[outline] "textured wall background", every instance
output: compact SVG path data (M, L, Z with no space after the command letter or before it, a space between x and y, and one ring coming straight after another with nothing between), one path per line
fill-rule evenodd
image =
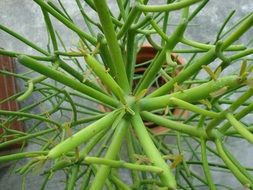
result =
M45 27L40 9L32 0L0 0L0 22L16 31L22 35L28 38L41 47L46 49L47 40L47 36ZM197 18L193 20L187 32L187 37L191 39L197 39L203 42L213 41L217 32L223 21L232 10L237 10L229 25L233 24L241 17L253 11L253 4L252 0L211 0L202 11ZM0 170L0 190L17 190L21 189L22 179L19 175L13 174L9 175L10 167ZM249 144L242 141L229 142L229 148L232 149L236 157L241 159L243 164L249 165L253 166L252 158L252 154L249 150ZM16 40L4 32L0 31L0 47L10 50L29 53L37 53L30 48ZM54 21L57 30L60 31L62 37L68 48L73 47L77 44L78 38L64 26L60 23ZM85 31L85 28L77 8L74 0L62 0L63 4L66 5L67 10L76 23L82 27ZM227 184L235 189L242 189L241 185L238 184L234 178L229 175L224 176L222 173L216 172L215 182L222 182ZM38 184L42 183L40 176L35 173L28 176L26 180L26 189L33 190L38 189ZM61 174L50 182L47 189L62 189L60 180L62 179ZM253 37L253 31L252 29L240 40L243 42L247 42ZM178 14L174 14L177 15L172 19L170 28L173 28L173 24L176 24ZM115 0L110 0L110 7L115 11ZM94 12L88 11L89 15L96 19L96 16ZM22 71L25 69L18 65L18 70ZM158 0L153 2L158 3L162 3L165 1ZM30 150L34 148L33 146L27 146ZM245 148L240 148L245 145ZM21 83L21 88L23 88Z

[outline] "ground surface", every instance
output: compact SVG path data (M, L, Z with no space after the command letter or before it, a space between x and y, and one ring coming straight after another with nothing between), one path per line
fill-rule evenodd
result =
M41 47L45 47L47 43L47 37L41 13L39 7L34 4L32 0L0 0L0 22L5 25L15 30L19 33L27 37ZM194 21L187 32L188 37L194 39L198 38L200 41L205 42L211 41L216 37L212 34L216 34L216 33L225 17L234 9L237 10L235 17L231 20L234 22L240 17L245 15L253 10L253 4L252 0L210 0L208 5ZM4 169L0 168L0 190L20 190L22 185L22 179L19 175L13 174L9 175L7 172L11 168L5 167ZM29 48L6 34L0 33L0 47L10 50L15 50L21 52L34 52ZM246 151L248 147L241 149L243 142L237 141L230 143L230 148L236 149L235 156L242 159L244 164L252 165L252 152ZM77 44L78 38L70 32L60 23L56 22L57 30L61 31L62 37L70 47ZM75 11L76 9L75 1L62 0L70 14L80 26L84 26L79 13ZM215 182L222 182L227 184L235 189L240 189L242 188L232 176L224 176L220 173L216 171ZM26 189L31 190L37 190L40 183L42 182L40 177L35 173L29 176L26 181ZM62 176L60 175L52 180L46 189L53 190L63 189L60 181ZM253 30L252 30L242 39L245 42L252 38ZM110 6L114 7L115 0L110 2ZM28 146L28 151L34 148L33 146ZM18 65L18 70L22 70L24 69ZM90 12L91 15L94 15L94 12ZM164 1L159 0L160 3Z

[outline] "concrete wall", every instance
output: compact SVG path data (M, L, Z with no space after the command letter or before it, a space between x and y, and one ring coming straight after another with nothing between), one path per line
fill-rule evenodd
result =
M46 49L47 37L45 26L40 9L32 0L0 0L0 23L6 25L22 35L28 38L41 47ZM207 7L203 9L199 16L195 19L193 21L187 31L187 36L191 39L198 39L198 41L207 42L211 42L215 39L215 35L219 29L223 21L232 10L236 10L236 14L231 20L230 25L236 22L241 17L253 11L253 4L252 0L210 0ZM15 174L8 175L7 171L11 168L7 167L0 170L0 190L17 190L21 189L22 179L19 175ZM243 164L250 166L252 166L252 153L249 152L250 145L244 142L236 140L238 141L229 142L229 148L234 150L236 157L241 159ZM21 43L12 37L0 31L0 47L10 50L29 53L38 53L27 46ZM77 46L78 37L71 32L64 26L60 23L53 20L57 30L61 35L68 48ZM83 23L80 15L76 8L75 1L65 0L61 0L76 23L86 30ZM233 177L221 174L220 172L216 172L215 181L218 182L223 182L235 189L240 189L242 188ZM35 173L26 178L26 189L33 190L38 189L38 184L42 184L42 178ZM47 189L63 189L62 184L59 180L63 180L61 175L60 175L51 181ZM253 31L252 29L240 40L243 42L248 42L252 37ZM174 16L169 27L173 28L173 24L176 24L178 19ZM110 7L115 11L115 0L110 0ZM90 11L88 14L97 19L94 12ZM24 71L24 68L18 66L18 71ZM158 0L153 2L160 3L165 1ZM34 149L35 147L29 145L29 149ZM245 145L247 147L240 148Z

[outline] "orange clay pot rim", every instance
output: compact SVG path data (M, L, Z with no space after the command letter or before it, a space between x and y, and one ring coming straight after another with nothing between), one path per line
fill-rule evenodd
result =
M138 54L141 50L145 51L145 49L149 50L153 50L158 51L157 49L152 46L152 45L148 43L144 43L141 47L140 45L139 52L138 51L137 56L138 58ZM177 60L178 62L176 63L180 63L178 64L183 65L185 61L184 61L183 57L182 57L175 53L171 53L171 54L175 59L177 56ZM149 53L148 51L147 53Z
M148 127L150 131L154 134L157 135L165 133L171 130L168 130L170 129L157 125L159 126L154 127L150 127L150 128ZM148 52L148 50L152 50L159 51L156 49L151 45L147 43L144 43L140 48L139 52L138 52L137 56L138 58L138 54L142 51L143 55L144 53L144 52L147 54L153 54L150 52ZM184 61L182 57L177 54L173 53L172 54L170 54L174 57L172 58L176 58L178 64L183 65L184 63ZM180 109L176 108L177 109L174 109L173 113L174 115L178 115L178 112L180 112ZM186 112L186 113L182 114L186 117L187 117L188 113ZM147 51L146 53L145 50Z

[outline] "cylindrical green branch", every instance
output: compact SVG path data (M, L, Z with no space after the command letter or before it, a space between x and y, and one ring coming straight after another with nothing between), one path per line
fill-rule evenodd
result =
M99 100L112 106L117 107L118 104L117 101L110 97L96 90L69 77L64 74L49 67L33 59L26 56L18 56L18 59L20 63L42 74L59 82L76 90L85 94L86 94L91 97Z
M250 142L253 143L253 134L248 130L246 126L245 126L240 122L230 113L229 113L225 115L227 116L226 117L232 126L236 129L239 134L241 134L242 138L243 137Z
M175 83L179 84L183 82L190 77L195 73L196 73L201 69L202 65L207 65L209 64L217 58L216 51L215 53L215 48L211 48L207 53L195 61L189 66L178 74L178 75L161 87L159 88L149 95L149 97L153 97L166 94L167 93L173 88ZM253 24L253 14L246 19L245 19L238 29L236 30L225 39L222 45L221 49L222 51L227 48L234 42L239 39L242 35L250 29Z
M186 9L183 9L180 23L177 27L176 29L170 37L167 37L167 35L165 35L156 23L152 19L151 22L152 26L158 31L162 32L159 33L163 39L167 41L163 48L156 56L152 62L146 70L143 76L139 82L138 85L135 90L135 94L139 93L143 90L148 88L151 84L157 75L157 74L165 63L166 58L166 54L170 56L171 52L177 44L181 39L186 29L187 25L188 24L186 20L187 20L189 12L189 8L184 8Z
M17 98L17 101L22 101L26 99L32 94L34 87L34 83L32 81L28 81L28 87L26 91L20 96Z
M108 129L113 123L118 114L119 114L118 111L113 111L115 112L112 112L100 119L88 126L79 131L73 135L54 147L54 148L50 150L47 156L48 158L55 159L64 154L74 149L74 148L87 141L96 134L105 129Z
M55 57L51 56L47 55L49 56L39 56L27 54L21 53L19 52L9 51L1 49L0 48L0 53L1 55L5 55L11 57L16 57L20 55L25 55L33 58L37 60L44 61L54 61Z
M189 0L185 1L182 1L178 2L165 5L143 5L141 4L137 5L137 8L142 11L145 12L154 12L171 11L178 10L196 3L202 1L200 0Z
M117 72L115 77L117 82L121 86L124 91L125 92L129 92L129 84L127 78L125 67L125 65L121 51L120 47L118 43L117 38L109 11L107 5L106 0L93 0L95 6L102 26L105 37L106 38L109 49L112 59L113 63L116 67L114 68L118 69L115 71Z
M17 160L25 158L31 158L45 155L49 152L47 151L33 151L31 152L25 152L12 154L8 155L0 156L0 163L11 161Z
M42 7L42 12L44 16L44 18L48 32L52 41L52 43L54 51L58 50L58 46L54 30L50 17L47 11L45 11Z
M132 89L133 84L133 80L135 68L136 56L137 56L136 54L137 50L136 45L136 34L134 30L130 29L128 32L127 37L127 45L126 50L127 48L126 54L127 52L126 59L126 71L130 87Z
M246 107L241 110L237 113L236 112L235 117L238 121L239 120L251 112L252 112L253 108L253 103L250 104ZM226 123L221 127L220 131L223 133L225 132L226 134L230 134L237 133L237 130L233 129L235 130L228 130L231 125L228 121L227 123Z
M232 33L223 41L221 49L223 50L230 46L232 43L239 39L242 35L243 34L251 28L253 24L253 14L250 14L252 15L247 18L247 19L243 21L241 25Z
M8 28L0 24L0 30L2 30L16 38L24 43L29 46L41 53L47 56L51 55L46 51L39 47L35 44L29 40L15 32Z
M95 74L100 78L101 82L107 86L117 97L122 103L126 103L125 101L124 94L123 90L120 87L111 76L104 66L100 63L92 56L88 54L85 54L83 55L86 62L90 67Z
M234 101L233 102L228 108L222 111L221 112L219 117L213 119L208 123L206 129L208 135L212 129L218 126L219 123L223 121L226 117L227 113L231 112L231 113L235 111L238 108L247 100L251 97L253 93L253 89L250 88L250 89L245 92L238 98ZM231 125L226 125L219 129L220 132L224 133L230 126Z
M116 127L114 134L112 138L112 141L106 153L105 158L105 159L109 159L113 160L117 158L118 153L119 153L122 142L126 134L129 124L129 122L124 118L123 118ZM93 182L90 188L90 190L99 190L103 189L103 186L111 170L111 167L108 165L102 165L98 170L96 174Z
M100 34L98 34L98 41L100 45L100 50L99 48L101 58L102 58L103 63L105 66L109 71L108 71L112 77L115 76L116 76L117 71L116 66L113 61L108 47L104 35Z
M210 97L210 94L214 93L225 87L226 87L224 93L231 88L235 88L239 86L243 83L238 76L233 75L231 76L227 76L219 79L215 81L213 80L209 82L203 84L196 87L166 95L165 95L159 97L155 97L151 98L147 97L140 101L141 107L142 109L147 110L153 110L166 107L169 103L170 102L170 98L174 97L178 99L183 100L187 102L196 102L203 99Z
M124 24L121 28L117 35L118 40L119 39L123 37L121 36L124 36L127 31L131 28L131 24L135 21L135 19L139 12L137 8L135 7L137 6L134 6L128 16L127 19Z
M84 157L86 157L86 156L99 141L107 131L106 129L104 130L103 130L92 138L93 139L90 139L83 149L79 152L79 160L80 162L83 161ZM57 160L53 166L48 170L53 171L55 171L63 169L68 166L72 164L77 161L75 155L70 155L72 156L67 159Z
M225 148L227 147L223 146L223 149L226 154L233 163L238 168L242 174L246 176L253 186L253 178L252 174L248 171L247 170L249 169L250 171L250 169L244 166L243 166L241 162L235 158L233 154L227 149Z
M85 160L86 163L90 164L107 165L114 168L126 168L132 170L144 171L148 172L161 173L163 172L163 169L155 166L142 165L138 164L129 163L122 160L115 160L102 158L92 157L86 157Z
M0 145L0 149L5 148L11 145L22 142L25 142L25 140L29 140L35 138L35 137L39 137L39 139L41 139L43 135L53 132L57 130L57 128L51 128L49 129L43 130L39 132L35 133L28 134L23 136L12 139L1 143Z
M191 40L184 38L183 39L182 37L181 42L184 44L197 48L208 51L209 49L210 51L210 49L215 47L215 45L201 43L196 41ZM230 46L226 49L223 51L235 51L244 50L247 48L243 45L232 45Z
M223 149L222 143L220 139L218 138L216 138L215 141L216 147L219 154L219 155L226 165L234 175L241 183L243 186L248 187L252 187L252 186L249 179L244 175L241 172L234 164L226 154Z
M36 119L42 121L50 123L54 125L59 128L61 128L61 125L57 122L53 120L49 119L45 117L40 116L35 114L28 113L16 111L12 111L0 110L0 114L2 115L11 116L23 117Z
M208 160L206 149L206 139L205 141L202 137L201 140L201 154L202 160L203 170L207 180L207 182L209 186L210 190L216 190L216 188L211 175L210 169L208 163L209 163Z
M65 17L61 15L61 14L56 11L46 3L44 1L40 0L34 0L42 9L47 11L47 12L51 14L61 22L67 27L75 32L81 37L87 40L92 44L96 44L96 38L93 37L88 34L81 29L72 22Z
M205 130L201 129L202 128L193 127L190 125L188 125L178 122L167 119L161 116L156 115L146 111L142 111L141 114L142 118L148 121L154 122L156 124L170 129L175 130L179 132L188 134L188 135L197 137L206 139L207 137ZM213 135L214 137L214 134Z
M207 116L214 118L217 118L219 115L220 114L212 111L211 111L200 108L199 107L194 105L187 102L174 97L170 98L170 101L168 105L174 105L172 104L179 106L179 107L184 109L193 111L194 112L202 115Z
M75 188L75 184L77 180L78 176L79 168L80 166L77 164L75 164L71 169L71 175L68 181L67 190L74 190Z
M172 172L169 167L169 166L162 157L161 153L160 152L156 147L153 142L139 114L137 113L133 116L132 117L131 122L134 129L140 142L141 146L142 146L145 153L154 165L158 167L163 168L164 172L161 173L160 176L163 185L167 187L167 189L174 190L176 189L176 183L175 178Z

